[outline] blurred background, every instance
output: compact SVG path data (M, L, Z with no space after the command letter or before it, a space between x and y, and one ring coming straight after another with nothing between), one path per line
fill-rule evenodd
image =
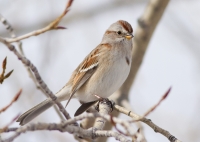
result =
M172 86L171 94L166 98L159 107L148 116L155 124L165 129L182 141L200 142L200 115L199 111L200 105L200 23L199 15L200 11L200 1L196 0L171 0L168 5L161 20L158 25L153 35L142 64L140 68L130 94L130 101L133 108L137 114L142 115L160 99L170 86ZM113 23L120 19L128 21L132 26L135 31L137 27L137 20L142 14L149 0L128 0L124 1L120 0L104 0L98 1L88 0L86 1L76 0L72 5L71 9L59 25L66 27L68 29L48 32L41 35L23 40L23 47L25 54L34 64L38 69L43 79L51 90L55 93L65 85L69 78L72 72L89 52L99 44L106 29ZM18 113L22 113L29 109L46 98L38 89L29 77L26 69L13 53L8 50L3 44L0 44L0 63L7 55L7 72L14 68L13 74L0 86L0 109L8 104L21 87L23 91L18 101L13 104L8 110L0 115L0 128L9 123ZM0 0L0 13L10 22L18 36L43 27L49 23L62 13L66 4L66 0L28 0ZM26 142L45 141L54 142L75 141L72 135L66 133L41 131L35 132L28 132L19 136L14 142ZM33 122L59 122L60 120L52 107L47 111L35 119ZM167 142L169 141L161 135L156 133L149 127L143 124L144 128L145 136L148 142L154 142L158 141ZM75 99L68 104L67 110L72 115L81 104ZM0 36L10 37L4 26L0 23ZM19 126L18 123L13 123L11 127ZM8 137L10 134L3 134L2 138ZM115 140L113 138L109 138L110 142ZM119 117L128 118L122 115Z

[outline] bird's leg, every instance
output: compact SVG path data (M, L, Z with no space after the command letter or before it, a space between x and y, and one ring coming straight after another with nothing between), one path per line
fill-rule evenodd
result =
M112 113L115 102L111 100L110 100L107 98L103 98L97 95L95 95L99 100L95 108L98 112L99 110L99 105L100 103L104 103L108 105L111 109L111 111Z

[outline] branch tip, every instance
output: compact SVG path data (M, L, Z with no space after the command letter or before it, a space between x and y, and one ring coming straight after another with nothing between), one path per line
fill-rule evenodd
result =
M54 29L67 29L67 28L62 26L58 26Z
M4 79L8 78L12 73L14 70L15 69L12 70L8 73L5 75Z
M171 86L163 96L162 98L163 100L166 99L166 98L171 91L172 87Z
M0 113L6 111L13 103L17 101L20 95L21 95L22 90L21 88L17 94L16 94L12 100L8 105L1 109L0 108Z
M3 59L2 67L5 71L6 68L7 60L7 57L5 57L4 61Z

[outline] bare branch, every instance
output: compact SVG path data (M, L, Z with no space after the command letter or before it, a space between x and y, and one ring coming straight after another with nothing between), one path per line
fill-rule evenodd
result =
M32 64L30 60L29 60L25 57L24 57L16 50L14 46L7 42L6 41L5 39L1 38L0 37L0 42L1 42L7 46L9 50L13 52L23 64L30 68L31 70L34 74L37 81L37 82L45 92L52 100L55 104L56 103L60 110L62 112L66 119L69 119L70 117L68 113L67 113L65 109L59 101L57 101L57 98L47 86L43 80L42 79L36 67Z
M6 139L1 141L2 142L10 142L12 141L19 136L19 135L28 131L32 131L45 130L50 130L48 131L56 130L62 132L68 132L72 134L76 134L78 135L83 134L80 136L85 137L93 137L91 136L92 132L92 129L88 130L83 129L79 127L72 125L65 125L64 127L62 123L56 124L58 123L38 123L36 124L28 124L22 127L19 127L16 131L16 133L10 137Z
M122 141L129 141L121 132L121 134L116 132L110 131L103 131L98 129L98 128L102 129L102 124L106 123L104 122L98 122L96 123L101 123L101 127L95 128L97 127L93 127L89 129L84 129L72 124L78 121L82 120L86 118L94 118L99 117L97 118L102 118L101 120L105 121L106 120L110 122L110 123L114 123L119 124L126 129L131 133L131 135L127 134L125 134L133 137L137 135L133 133L129 130L130 123L134 122L132 121L126 121L106 114L94 113L86 113L88 114L83 114L73 118L65 121L61 123L50 123L48 124L46 123L28 124L17 129L15 134L9 138L3 141L4 142L12 141L14 139L22 133L26 132L26 131L47 130L57 130L63 132L67 132L72 133L79 136L79 137L86 138L94 139L100 136L106 136L104 137L110 136L114 136L117 140ZM168 138L171 142L180 142L179 140L172 135L167 131L161 128L155 124L150 120L140 116L124 108L117 105L114 105L115 110L116 110L127 115L131 117L136 121L141 121L150 126L154 131L159 133L163 135ZM8 129L4 131L11 131L16 129L14 128L8 128ZM100 109L106 108L105 107L105 106L100 106ZM115 134L116 134L120 135L119 136L118 138ZM104 105L106 104L102 104L100 105ZM108 133L112 133L112 135L110 134ZM101 111L105 111L103 110L101 110Z
M75 125L72 125L76 122L82 120L86 118L94 118L99 117L104 119L105 120L109 121L111 120L111 116L97 113L86 113L88 114L83 114L73 118L60 123L44 123L28 124L24 126L17 128L9 128L1 132L6 132L15 131L16 133L12 136L9 138L2 141L3 142L9 142L13 140L18 137L21 133L24 133L28 131L48 130L53 131L51 130L56 130L62 132L68 132L72 134L76 135L80 137L85 138L95 139L95 138L104 136L109 137L114 137L118 140L122 142L127 142L131 141L129 140L123 135L116 132L106 131L98 130L94 127L93 127L89 129L84 129ZM119 119L114 117L113 120L116 123L123 125L128 125L126 121Z
M11 37L14 38L16 37L16 35L14 31L14 29L10 23L9 24L8 20L5 19L7 18L4 18L0 13L0 20L6 27L6 28L10 34ZM44 93L47 98L49 96L47 95L46 95L44 91L37 82L37 81L34 76L30 69L31 68L29 68L24 65L27 70L28 73L30 78L31 78L36 86L36 88L43 92L43 95ZM25 56L22 46L22 42L20 41L17 42L19 50L21 54L21 55L25 57ZM60 118L61 120L65 120L61 113L55 105L53 106L56 112ZM11 74L12 72L9 72L8 75L9 75L9 73ZM1 83L1 78L0 81ZM7 75L6 76L7 78Z
M111 110L111 107L109 103L105 101L100 101L99 106L99 112L101 115L105 115L110 114ZM98 130L102 130L104 126L106 121L101 117L97 118L96 118L94 125L94 129L95 128Z
M62 18L64 17L69 10L70 7L73 1L74 0L69 0L67 4L63 13L57 18L47 26L46 27L39 30L35 31L32 32L19 37L13 38L7 40L12 40L9 42L19 42L19 47L22 54L23 55L24 55L23 52L21 45L23 44L20 41L23 39L27 38L31 36L35 36L50 30L57 29L65 29L62 27L57 27ZM1 20L5 26L6 24L7 26L7 28L12 36L13 37L15 37L13 30L7 21L0 15L1 16ZM36 84L40 84L39 87L41 86L40 82L38 80L42 79L41 78L40 76L36 77L36 81L34 78L31 71L30 71L28 67L29 73L29 74ZM59 102L57 102L57 106L58 105L60 109L63 113L66 118L70 118L69 115ZM52 98L56 99L56 98L49 89L45 90L43 89L47 87L46 84L43 84L43 86L44 88L41 87L41 91L47 91L43 93L48 94L48 93L52 94ZM37 70L33 65L33 69L38 73L35 73L39 75ZM63 120L61 115L58 113L62 120ZM22 57L19 53L15 54L18 55ZM14 49L17 53L17 50L15 48ZM58 109L54 107L56 110L58 112L57 110ZM30 62L29 60L26 61ZM10 48L12 46L11 44ZM26 65L28 68L27 64ZM4 41L6 41L5 39ZM20 58L19 56L18 58ZM36 82L37 80L37 83Z
M114 109L124 114L126 114L126 115L131 117L132 119L133 117L134 122L136 121L140 121L146 124L151 127L154 131L159 133L168 138L170 142L180 142L180 140L179 140L175 137L172 135L167 131L161 128L152 122L151 120L144 117L138 115L130 111L123 107L116 105L114 105Z
M134 142L132 140L128 139L123 135L117 132L111 131L106 131L98 130L94 133L96 137L112 137L117 138L115 139L121 142Z
M115 137L117 140L125 142L132 142L125 135L129 136L138 137L140 130L134 135L129 129L129 127L132 122L141 121L145 123L151 127L154 131L160 133L166 137L172 142L181 142L167 131L154 124L152 121L136 114L124 108L117 105L113 106L116 110L125 114L133 118L135 121L125 121L108 115L110 112L110 107L104 104L100 104L100 114L96 113L92 114L90 113L83 115L78 116L72 119L71 120L69 115L64 108L61 103L58 102L56 97L47 86L40 76L36 67L25 57L23 57L23 51L21 47L21 55L11 43L19 41L32 36L36 36L45 32L56 29L66 29L63 27L58 25L61 20L66 14L68 12L73 0L69 0L63 13L56 19L47 26L43 28L29 33L15 38L10 38L4 39L0 37L0 42L4 43L18 58L29 70L30 73L32 73L33 81L35 78L35 84L48 96L56 103L60 110L68 120L61 123L45 123L29 124L25 126L17 128L7 128L2 130L5 132L13 131L17 132L12 136L4 141L5 142L12 141L22 133L29 131L46 130L57 130L61 132L67 132L71 133L80 137L94 139L98 137ZM147 8L143 16L138 20L139 24L134 41L133 52L133 58L135 66L132 61L132 67L131 72L127 80L124 84L119 91L119 104L123 104L124 107L127 101L129 91L141 63L146 50L148 44L155 28L163 13L165 8L167 5L169 0L150 0L150 3ZM86 118L97 118L94 127L88 129L84 129L77 126L77 122ZM102 130L104 127L106 120L110 122L114 125L118 132L110 131L106 131ZM158 103L143 116L146 116L150 113L166 98L169 93L171 88L170 88ZM116 126L116 124L120 124L127 131L124 135ZM134 141L134 139L131 140Z
M30 37L32 36L36 36L40 34L44 33L51 30L61 29L65 29L64 27L58 26L58 25L62 18L66 15L69 10L69 9L72 4L73 0L69 0L67 4L66 5L65 9L61 15L45 27L41 29L34 31L18 37L14 38L8 38L7 37L6 42L10 43L15 42L17 42Z
M2 142L10 142L14 140L16 138L22 133L24 133L28 131L48 130L53 131L51 130L56 130L62 132L69 132L71 134L78 135L80 137L88 138L93 139L95 137L105 137L103 136L110 137L115 137L116 139L117 140L121 142L130 142L132 141L128 139L124 136L123 135L116 132L110 131L105 131L99 130L95 131L91 128L87 130L80 127L75 126L71 125L67 125L63 126L63 124L49 123L51 124L45 123L39 123L35 124L31 124L21 127L17 129L15 134L9 138L1 141Z
M162 97L156 105L155 105L146 112L143 116L145 117L155 110L160 104L163 100L165 100L169 93L170 93L171 89L171 86L167 91Z
M140 142L144 142L144 134L142 133L140 128L139 128L136 133L132 136L133 141ZM146 141L146 140L145 139L145 141Z
M19 128L16 127L12 127L14 128L8 128L0 132L3 133L3 132L6 133L15 131Z
M0 108L0 113L1 113L7 110L14 102L18 100L19 96L21 95L22 89L20 89L20 90L15 96L12 100L8 105L1 109Z
M149 43L152 36L154 32L156 27L162 16L166 7L168 4L169 0L149 0L149 2L143 14L139 19L138 21L138 25L133 41L133 52L131 70L129 75L127 79L121 88L120 91L124 93L125 94L129 94L129 92L134 80L140 66L143 60L144 55Z
M15 116L10 123L5 126L1 129L0 128L0 133L7 131L8 127L13 123L17 120L16 119L21 115L19 114Z

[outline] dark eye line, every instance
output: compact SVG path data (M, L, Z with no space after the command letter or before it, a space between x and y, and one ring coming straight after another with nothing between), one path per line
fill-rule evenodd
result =
M120 31L118 31L117 34L120 35L123 33Z

